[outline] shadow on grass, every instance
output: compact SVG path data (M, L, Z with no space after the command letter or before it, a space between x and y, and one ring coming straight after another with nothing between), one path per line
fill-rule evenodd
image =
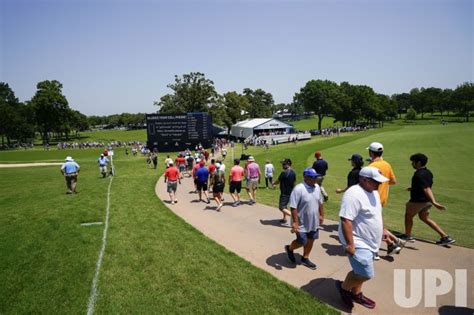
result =
M310 281L309 283L301 287L301 288L317 299L343 312L347 313L351 313L351 309L346 306L342 300L339 292L336 286L336 280L331 278L319 278Z

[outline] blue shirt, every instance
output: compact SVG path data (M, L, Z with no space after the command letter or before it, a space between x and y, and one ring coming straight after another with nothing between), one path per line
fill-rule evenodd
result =
M80 167L75 161L67 161L62 165L61 170L63 170L65 174L76 173L79 171Z
M325 176L328 169L328 164L326 161L322 159L319 159L314 162L312 167L316 172L322 176Z
M200 167L196 172L196 176L199 182L204 183L208 181L209 173L208 169L204 166L202 167Z

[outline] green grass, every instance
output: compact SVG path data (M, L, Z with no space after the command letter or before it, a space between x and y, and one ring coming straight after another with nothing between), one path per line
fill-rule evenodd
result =
M318 119L316 116L312 116L314 117L304 119L297 121L292 121L288 122L293 125L295 129L302 131L307 130L317 129L318 127ZM334 118L332 117L324 117L322 121L322 128L326 128L330 127L341 126L341 122L334 123Z
M468 232L474 223L471 209L474 202L474 179L472 175L472 152L474 152L474 124L451 124L444 126L438 125L406 126L395 126L356 134L330 138L319 138L306 142L301 142L296 145L288 144L272 148L268 151L253 149L252 153L263 168L265 159L271 159L276 167L275 177L280 173L280 166L278 161L287 156L295 161L294 165L297 172L297 180L301 182L303 169L312 165L314 151L321 150L325 159L329 162L329 170L324 183L325 189L330 195L330 200L325 206L327 218L337 220L340 200L342 196L335 193L335 188L345 188L347 174L351 168L350 164L347 160L354 152L368 157L366 148L371 141L382 142L385 148L384 158L392 165L399 184L391 186L388 205L384 210L384 221L390 229L403 232L404 206L409 197L409 193L405 189L410 186L411 177L414 171L409 160L409 155L420 152L429 156L428 168L434 173L434 183L433 190L437 201L449 208L444 213L435 209L431 210L432 218L449 234L457 240L457 245L474 248L474 241ZM438 235L416 218L413 232L415 236L433 240L438 239ZM277 207L276 199L278 191L259 190L259 201Z
M334 311L307 294L272 277L209 239L169 211L155 196L154 186L162 171L162 153L158 170L147 169L143 157L126 157L122 149L117 149L114 159L118 172L112 183L110 227L107 246L102 266L96 310L101 313L295 313L330 313ZM79 195L65 195L65 185L58 166L33 168L0 169L0 283L0 313L85 313L96 261L101 242L103 226L80 227L81 222L103 221L106 205L106 193L109 180L100 178L96 161L101 149L51 151L36 150L0 152L0 161L10 163L44 161L62 161L66 155L72 155L82 167L78 185ZM347 159L353 152L367 156L366 148L371 141L381 141L386 149L384 156L392 165L399 183L391 188L388 206L384 210L385 223L392 229L403 230L404 203L409 199L405 188L409 186L413 170L408 159L411 154L421 151L430 157L428 166L434 173L434 192L438 201L447 206L446 213L432 209L432 217L457 240L457 245L474 248L470 230L474 222L471 210L474 201L471 156L473 151L474 124L451 124L444 126L434 124L417 126L388 125L384 128L330 138L315 137L308 141L271 147L269 151L252 147L244 153L254 155L262 167L266 159L272 159L279 174L279 159L291 157L300 182L303 168L312 164L314 151L321 150L330 167L324 185L330 194L330 201L325 205L327 218L337 220L341 196L334 193L335 188L345 186L350 165ZM278 190L260 189L257 200L276 207ZM414 228L415 236L435 240L437 235L417 219ZM240 155L241 147L237 145L233 154ZM275 210L275 219L281 215Z
M107 246L102 266L96 311L100 313L311 313L336 313L332 309L317 301L308 294L278 280L215 243L176 216L157 199L154 190L155 184L163 169L155 170L147 169L143 157L126 157L122 150L116 150L115 162L117 170L111 189L110 225ZM33 168L0 169L0 242L1 246L0 257L0 313L85 313L101 241L103 226L80 226L82 222L104 221L108 180L100 178L96 161L99 150L51 151L32 150L25 152L0 152L0 161L19 161L62 160L66 154L71 154L81 166L77 195L65 195L65 185L58 166Z

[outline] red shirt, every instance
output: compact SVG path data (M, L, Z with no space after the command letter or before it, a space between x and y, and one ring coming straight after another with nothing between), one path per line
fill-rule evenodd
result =
M183 157L177 157L175 160L176 165L186 165L186 159Z
M178 180L179 172L177 168L173 166L172 166L168 168L167 168L164 174L164 175L168 180L169 181L176 181Z
M239 165L235 165L231 168L230 175L231 181L237 182L242 180L242 178L244 175L244 169Z
M195 174L197 170L198 169L200 168L200 164L198 163L196 163L193 167L192 171L193 177L194 178L196 178L196 175Z
M215 169L216 171L216 166L214 164L210 164L208 168L210 174L214 173Z

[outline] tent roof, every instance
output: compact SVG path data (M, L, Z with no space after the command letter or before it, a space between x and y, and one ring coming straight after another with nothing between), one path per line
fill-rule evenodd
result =
M259 126L269 122L273 120L277 121L280 123L289 127L293 127L290 125L273 118L255 118L253 119L248 119L238 122L233 126L235 126L243 128L255 128Z

